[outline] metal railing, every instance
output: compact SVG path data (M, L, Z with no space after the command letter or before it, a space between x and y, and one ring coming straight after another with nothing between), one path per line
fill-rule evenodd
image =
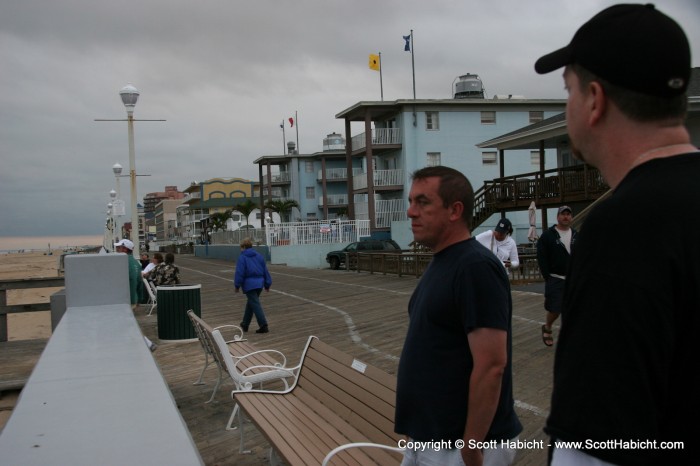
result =
M340 205L344 206L348 204L348 198L347 194L327 194L326 196L327 202L329 206ZM323 208L324 204L324 199L321 195L318 199L318 206Z
M369 220L353 220L349 221L340 220L331 222L327 221L282 223L267 224L265 230L267 246L288 246L306 244L321 244L342 243L359 241L361 237L370 236Z
M401 133L399 128L376 128L371 131L371 143L373 146L378 145L397 144L401 144ZM361 133L351 138L352 150L354 151L366 148L366 133Z
M400 186L403 190L404 178L404 170L397 169L399 170L377 170L373 171L373 186L377 187L390 186ZM368 188L367 176L367 172L362 172L353 177L353 188L356 190Z
M402 221L407 219L406 201L403 199L390 199L388 200L375 200L375 219L376 227L381 228L389 228L392 221ZM355 218L365 220L369 219L368 208L368 202L355 202Z
M271 182L274 183L286 183L290 181L290 173L288 172L282 172L275 174L271 174ZM268 175L266 174L264 175L263 176L263 184L269 183L268 182Z

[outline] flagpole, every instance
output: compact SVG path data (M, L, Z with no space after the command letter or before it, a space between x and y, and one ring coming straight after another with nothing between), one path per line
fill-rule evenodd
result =
M282 122L280 126L282 130L283 134L283 150L282 155L285 155L286 153L286 142L284 126L284 120L282 120Z
M295 116L296 134L296 142L297 152L300 153L301 153L299 147L299 142L298 123L298 118L297 111L295 111Z
M381 56L381 52L378 52L379 60L380 81L380 89L381 101L383 101L383 86L382 73Z
M414 52L413 31L412 29L410 30L411 46L412 63L413 85L413 95L414 101L416 98L415 77L415 73Z

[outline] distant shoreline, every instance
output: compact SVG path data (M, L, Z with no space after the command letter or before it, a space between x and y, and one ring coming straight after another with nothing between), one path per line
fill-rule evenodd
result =
M0 254L19 253L47 253L51 251L55 254L56 251L73 251L98 247L103 244L104 235L67 235L65 236L0 236Z

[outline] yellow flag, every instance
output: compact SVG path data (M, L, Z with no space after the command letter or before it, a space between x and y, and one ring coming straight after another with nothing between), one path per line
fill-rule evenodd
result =
M373 70L379 71L380 69L380 62L379 55L374 54L370 54L369 57L369 68Z

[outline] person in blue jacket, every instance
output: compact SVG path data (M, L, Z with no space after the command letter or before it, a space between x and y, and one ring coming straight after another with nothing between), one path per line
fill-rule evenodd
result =
M268 292L272 283L271 276L267 268L264 257L253 249L252 241L248 238L244 238L240 244L242 250L236 265L234 284L236 294L242 288L244 294L246 295L247 299L243 320L240 324L243 331L247 332L254 313L260 329L255 333L265 333L269 332L268 324L260 302L259 297L263 288Z

